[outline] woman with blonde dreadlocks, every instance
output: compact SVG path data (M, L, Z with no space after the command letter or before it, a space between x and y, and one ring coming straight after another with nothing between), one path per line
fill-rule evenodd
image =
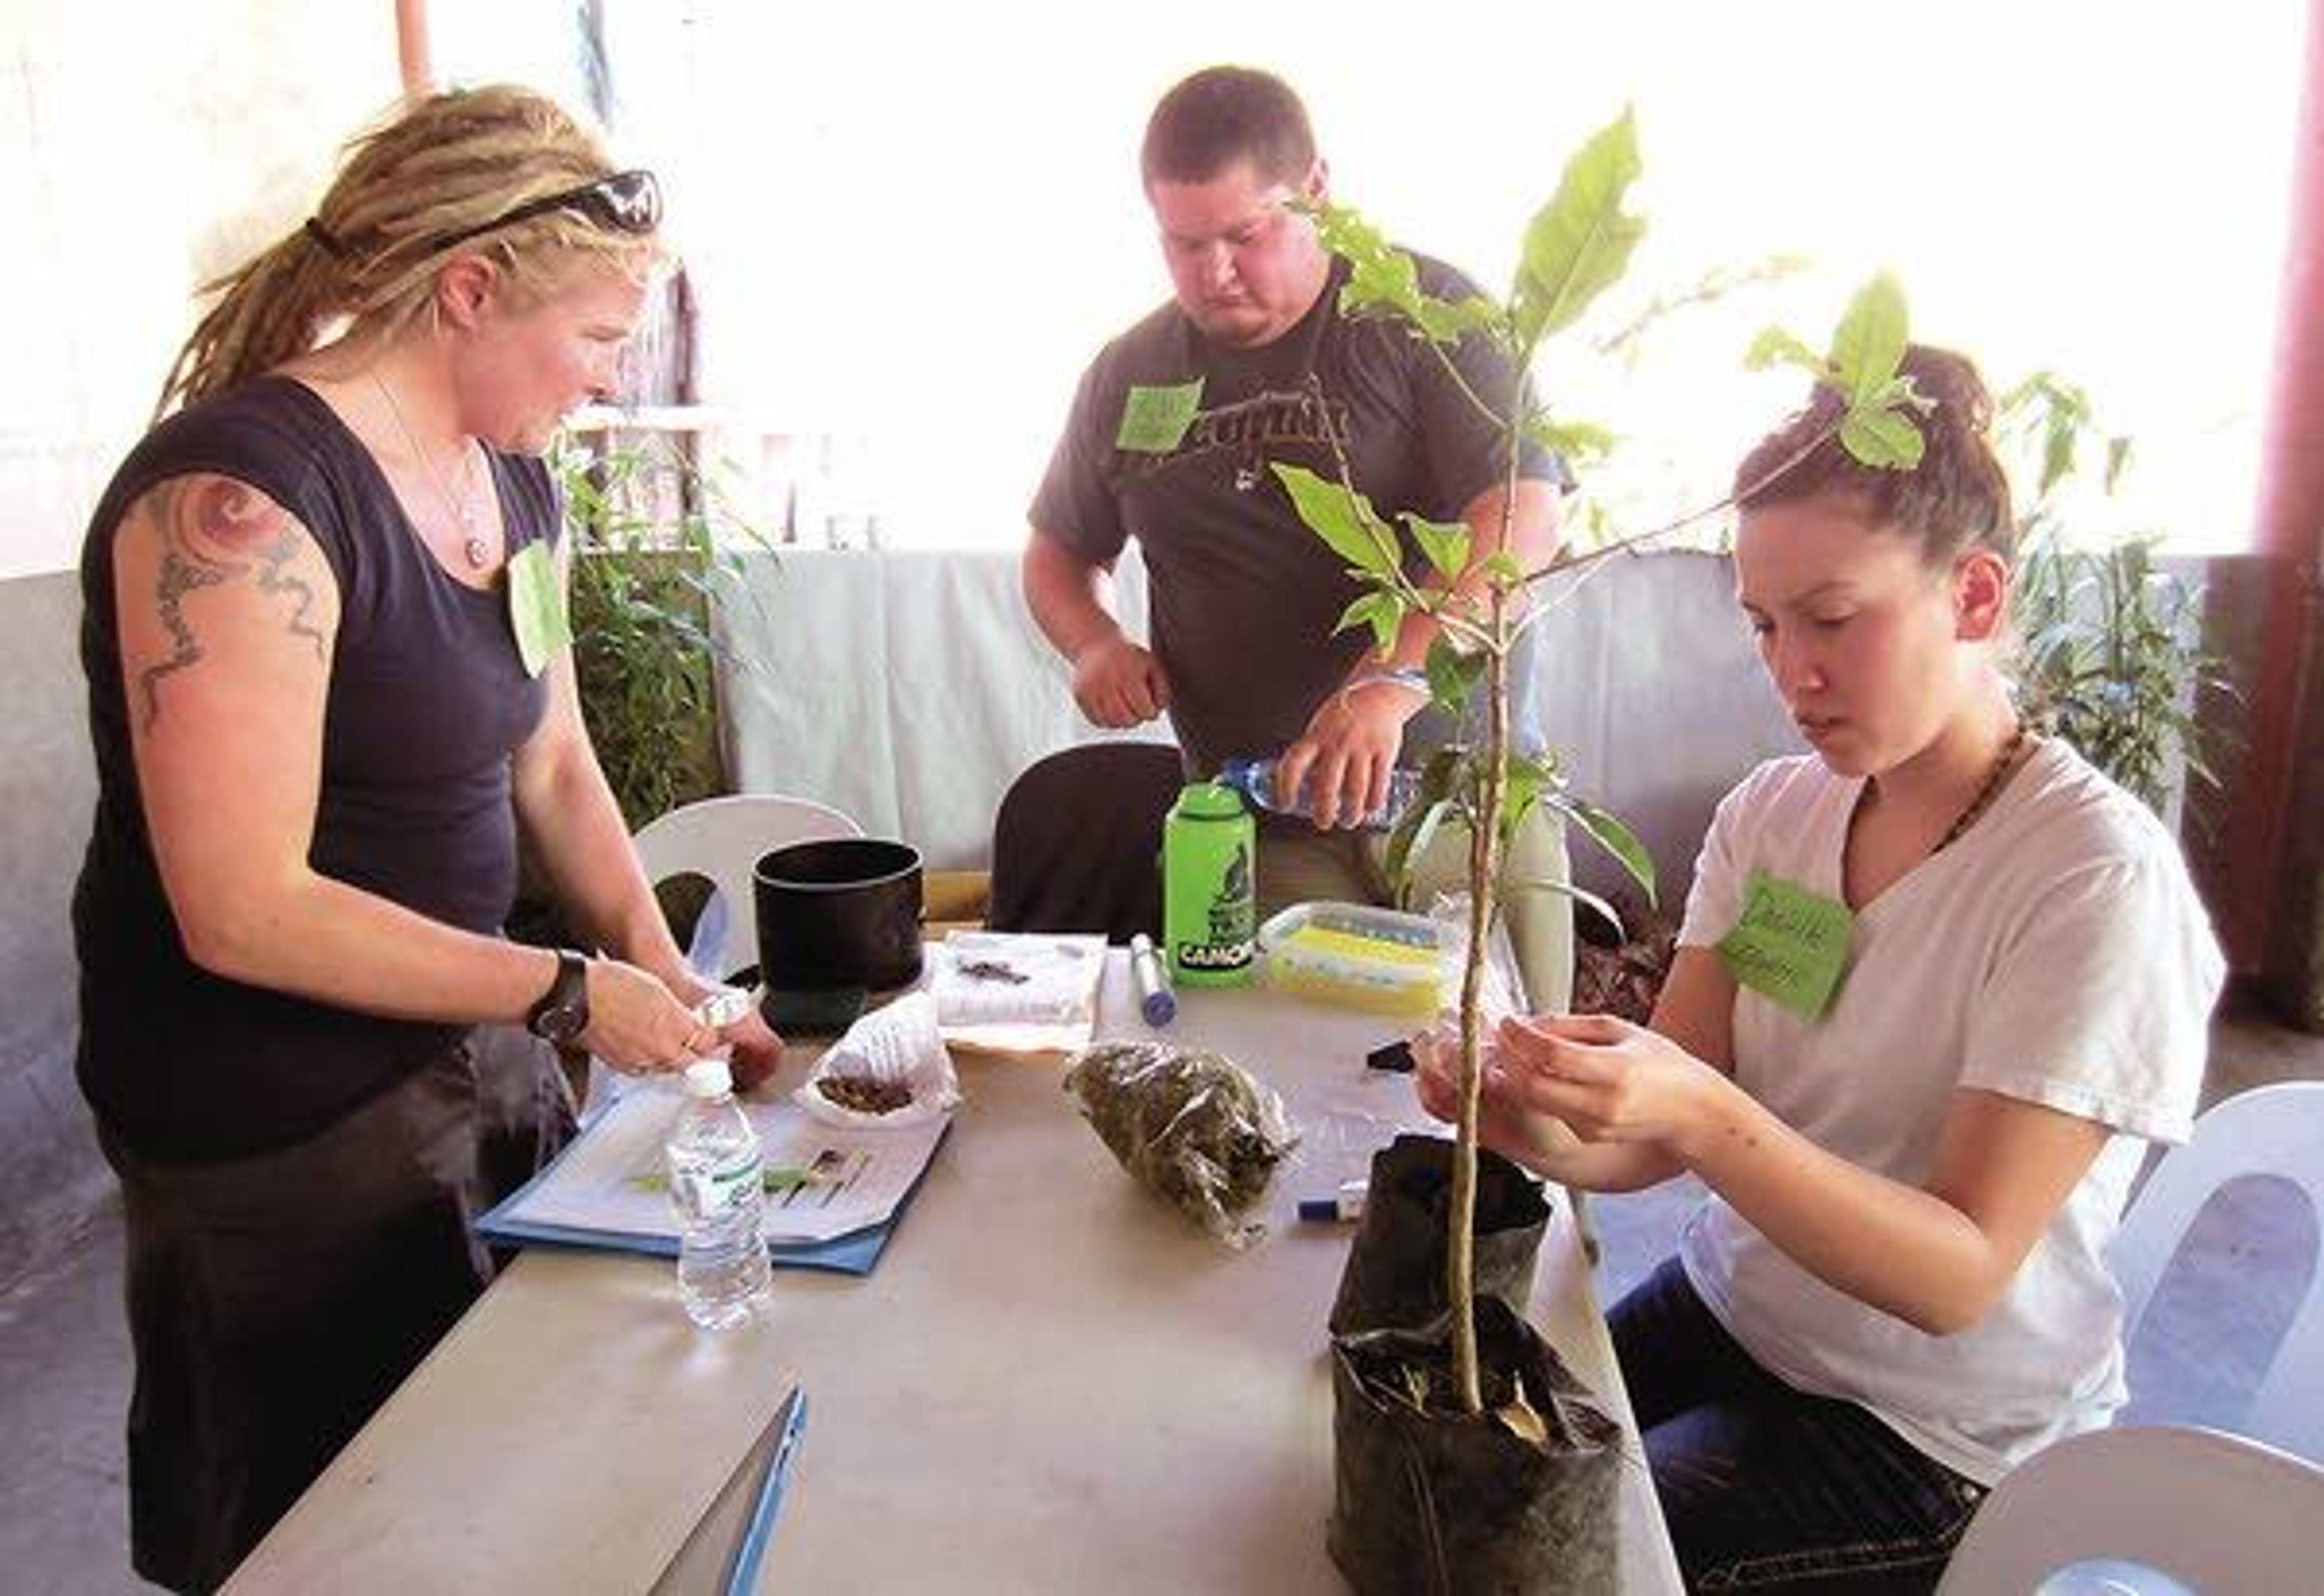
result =
M468 1222L570 1131L570 1107L549 1044L575 1044L626 1070L667 1070L724 1040L748 1079L771 1067L779 1044L754 1017L720 1036L690 1008L706 995L665 927L582 725L564 626L558 495L539 455L570 409L605 396L663 254L653 176L615 167L589 130L533 92L499 87L426 97L355 142L311 217L230 275L175 364L156 425L123 464L94 514L83 558L83 654L100 792L74 911L82 973L79 1078L124 1194L128 1308L138 1369L128 1431L134 1564L147 1578L186 1591L217 1585L481 1290L491 1270ZM520 825L574 923L607 954L587 957L507 941Z

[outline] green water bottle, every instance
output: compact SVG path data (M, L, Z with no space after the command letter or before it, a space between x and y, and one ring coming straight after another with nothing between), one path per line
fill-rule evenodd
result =
M1165 821L1163 835L1164 926L1168 966L1174 981L1187 986L1226 986L1246 984L1252 975L1256 935L1255 826L1239 793L1225 786L1208 782L1185 785Z

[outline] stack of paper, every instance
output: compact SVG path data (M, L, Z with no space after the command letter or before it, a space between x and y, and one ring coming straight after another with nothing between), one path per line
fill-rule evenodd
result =
M1099 935L958 932L929 950L930 988L936 999L939 1028L946 1044L973 1050L1024 1053L1074 1051L1089 1046L1094 1034L1099 983L1103 970L1106 941Z
M767 1183L765 1230L772 1262L867 1273L949 1125L948 1116L891 1129L853 1130L819 1123L790 1102L742 1102L762 1142ZM476 1222L479 1234L501 1241L546 1241L676 1256L678 1224L667 1199L661 1150L682 1099L675 1093L644 1090L628 1092L604 1112L540 1176Z

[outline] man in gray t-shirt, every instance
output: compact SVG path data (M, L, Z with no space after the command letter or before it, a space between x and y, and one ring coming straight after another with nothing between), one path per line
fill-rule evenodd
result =
M1410 725L1427 700L1408 674L1423 664L1436 625L1412 615L1384 660L1367 630L1333 632L1347 605L1363 592L1334 554L1301 523L1270 464L1288 461L1332 477L1343 453L1354 481L1381 512L1468 521L1481 549L1498 537L1507 476L1501 434L1423 343L1390 323L1343 319L1335 307L1344 272L1289 201L1323 198L1327 177L1299 100L1279 78L1250 69L1212 68L1173 88L1150 118L1140 160L1146 196L1157 219L1175 297L1106 346L1086 371L1032 509L1022 577L1036 622L1072 668L1077 705L1098 725L1126 728L1168 712L1193 772L1211 776L1230 757L1281 754L1278 789L1308 791L1317 826L1270 816L1259 858L1261 910L1307 898L1376 898L1379 875L1350 826L1384 802L1391 769L1419 752ZM1530 448L1521 458L1513 513L1513 550L1529 568L1553 553L1561 466ZM1151 577L1152 651L1127 638L1103 603L1103 575L1134 537ZM1516 381L1498 352L1474 339L1453 355L1467 384L1489 405L1507 407ZM1452 299L1476 291L1448 266L1416 256L1424 289Z

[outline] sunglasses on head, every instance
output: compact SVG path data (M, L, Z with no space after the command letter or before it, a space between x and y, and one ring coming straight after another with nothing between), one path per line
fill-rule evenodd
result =
M635 168L521 204L492 220L451 233L432 242L427 253L432 254L537 217L562 210L572 211L606 229L639 235L651 233L660 222L661 202L658 181L651 171Z

